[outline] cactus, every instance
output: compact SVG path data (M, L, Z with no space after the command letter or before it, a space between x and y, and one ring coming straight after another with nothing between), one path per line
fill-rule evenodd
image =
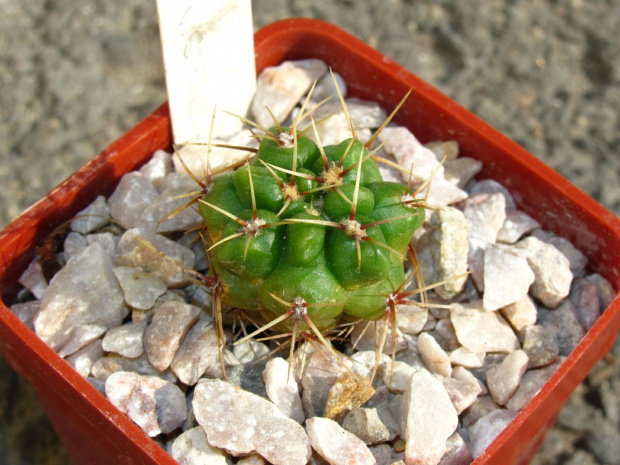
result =
M366 145L358 140L341 94L342 107L349 122L352 137L334 145L326 146L313 142L306 133L316 127L310 112L303 114L308 98L291 127L282 127L275 120L273 128L263 128L242 118L245 123L259 128L261 142L252 159L242 166L213 178L207 173L199 203L199 210L204 219L211 264L209 283L214 286L221 303L261 315L266 324L252 335L270 328L283 332L292 332L294 345L297 332L311 331L324 342L322 334L345 320L395 320L394 305L413 292L401 292L406 282L403 264L414 232L424 221L423 202L416 200L407 186L382 180L377 161L384 161L368 149L398 109L399 105ZM297 129L300 121L309 117L312 123L304 132Z

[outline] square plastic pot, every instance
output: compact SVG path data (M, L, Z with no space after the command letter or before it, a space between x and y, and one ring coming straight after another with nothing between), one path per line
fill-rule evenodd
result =
M317 20L293 19L275 23L260 30L254 37L257 70L291 59L320 58L345 78L351 96L380 102L389 112L411 88L411 95L397 115L396 122L409 128L423 142L442 140L458 140L462 155L479 159L485 167L479 178L492 178L504 184L512 193L519 207L548 229L566 238L587 255L592 270L604 276L615 289L620 289L620 220L522 148L420 79L365 44L334 26ZM14 316L8 308L19 290L18 278L35 255L36 247L58 227L94 200L98 194L110 196L122 175L141 166L158 149L170 149L172 141L168 109L165 104L9 225L0 235L0 348L9 365L32 384L59 436L76 464L176 464L167 454ZM617 293L615 299L576 348L540 391L482 455L475 461L476 465L504 465L529 463L568 397L595 364L610 348L620 328L620 297Z

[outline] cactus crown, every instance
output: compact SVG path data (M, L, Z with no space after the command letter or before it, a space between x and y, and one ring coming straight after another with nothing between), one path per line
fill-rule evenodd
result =
M206 225L211 263L211 278L218 278L223 303L252 312L259 312L269 327L274 326L283 331L312 329L316 333L334 327L341 318L376 320L385 316L390 297L400 290L405 280L403 261L414 232L424 222L424 211L405 185L383 181L377 163L378 157L368 149L389 118L366 145L358 140L343 100L340 96L353 136L335 145L323 146L306 135L311 128L319 141L311 111L304 113L306 101L291 127L284 127L277 123L267 130L243 119L260 130L252 133L261 141L253 159L235 170L224 173L204 183L199 209ZM310 116L311 124L303 131L298 130L300 121Z

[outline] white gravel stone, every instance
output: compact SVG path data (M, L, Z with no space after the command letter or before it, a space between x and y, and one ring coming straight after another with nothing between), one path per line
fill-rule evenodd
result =
M181 465L228 465L227 457L224 452L219 449L211 447L208 443L206 435L202 427L197 426L184 432L175 439L170 449L170 455Z
M403 333L416 335L420 333L427 321L428 317L428 309L420 307L413 303L411 304L400 304L396 305L396 316L397 326Z
M499 310L505 318L520 335L527 327L535 324L537 319L537 309L533 301L528 295L519 301L504 307Z
M440 465L469 465L473 462L473 458L467 444L458 432L456 432L448 438L446 445L447 449L439 464Z
M87 244L91 245L96 242L101 244L104 250L111 260L113 260L115 250L121 237L115 235L110 232L105 232L101 233L95 233L86 235Z
M498 405L505 405L508 400L516 390L523 375L527 369L529 358L523 350L515 350L506 357L501 364L491 367L486 374L487 385L491 396Z
M312 94L311 101L319 102L327 98L336 99L338 98L338 89L345 99L347 95L347 85L345 81L339 73L334 72L332 73L327 73L319 79Z
M158 196L158 192L148 178L137 172L131 172L126 174L122 177L113 194L109 197L108 202L112 218L119 222L126 228L130 228L137 227L140 222L140 218L143 212L150 204L156 200Z
M288 417L301 424L305 421L305 417L299 393L299 388L292 373L289 375L289 363L282 358L276 357L267 362L265 369L263 372L263 377L268 398L277 406L280 411Z
M187 176L177 175L169 178L163 191L154 201L144 208L138 222L138 226L162 234L180 231L187 231L196 227L202 224L203 220L201 216L194 208L190 207L184 209L171 216L174 211L187 203L192 198L182 197L183 195L201 190L201 188L194 180Z
M424 196L428 192L427 200L426 201L429 205L436 206L442 206L451 205L464 200L467 198L467 193L452 183L446 180L442 177L436 174L429 186L421 191L419 195Z
M351 365L351 369L353 373L361 377L371 378L370 377L375 366L376 359L376 355L375 351L369 351L363 351L355 352L350 358L354 361ZM380 378L382 377L385 369L391 362L390 356L382 353L379 358L379 363L377 369L376 376Z
M199 319L188 331L183 340L170 365L171 369L183 383L191 386L196 384L200 378L204 374L208 371L210 376L219 378L223 377L222 370L220 364L218 349L218 339L217 332L214 328L210 318L207 318L201 314Z
M457 414L460 414L475 402L481 390L480 386L475 380L452 378L442 378L441 380L456 410Z
M464 306L459 304L452 304L450 319L455 330L459 342L470 351L482 353L491 352L510 352L515 349L519 348L519 342L513 331L506 321L496 312L490 312L484 311L481 307L481 300Z
M242 344L237 344L233 346L233 353L237 358L241 364L251 363L263 359L266 361L266 356L270 351L269 346L262 342L250 341Z
M144 335L147 325L146 321L132 323L109 329L103 339L103 349L108 352L113 352L129 358L133 358L141 356L144 351Z
M183 339L191 326L197 321L201 311L199 307L179 302L171 301L163 304L156 309L152 320L145 334L145 348L149 359L156 368L162 371L169 367Z
M446 450L446 441L455 431L458 424L458 415L446 390L441 381L426 370L420 369L412 375L410 385L404 396L402 411L405 427L403 438L406 444L405 454L407 465L434 465L438 464Z
M452 369L449 357L434 338L426 332L422 332L418 338L418 349L421 357L429 371L434 374L440 375L444 377L450 377Z
M455 297L463 290L467 277L466 273L468 266L467 258L469 250L468 239L468 223L463 213L455 208L445 207L432 212L430 220L430 249L433 260L434 273L433 282L449 281L433 290L443 299L449 300Z
M91 368L92 376L99 380L104 381L111 375L120 371L131 372L146 376L155 376L164 379L173 383L177 383L177 378L170 370L160 371L153 366L148 359L145 352L143 355L136 358L129 358L116 354L109 354L94 362Z
M344 429L334 421L326 418L317 417L306 420L306 431L310 440L313 449L317 451L330 465L346 465L350 464L369 465L376 465L376 460L368 448L361 439Z
M432 150L436 157L439 162L445 157L446 161L456 160L459 154L459 145L457 141L453 140L446 141L434 141L430 142L425 145L428 149Z
M473 352L462 346L454 350L449 353L450 362L454 365L462 366L466 368L477 368L482 367L484 363L485 353L483 352Z
M419 182L424 181L432 175L433 171L437 169L435 176L439 177L443 177L444 168L440 166L434 153L429 149L423 146L411 132L407 128L401 127L386 127L379 136L380 141L385 143L384 148L386 151L394 156L398 164L408 170L413 164L413 180Z
M524 374L517 389L505 405L509 410L518 411L525 407L530 400L537 394L546 382L557 369L563 360L561 359L551 365L542 368L529 370Z
M73 353L63 348L72 346L75 352L94 339L84 340L82 336L89 328L96 329L103 328L103 333L108 328L119 326L128 313L120 287L113 273L111 264L100 244L93 244L85 249L81 254L75 257L53 277L41 302L41 308L33 323L37 334L53 349L66 355ZM83 344L75 347L78 340L82 340Z
M157 150L148 162L140 168L139 172L151 182L155 188L159 191L164 180L169 173L172 172L172 162L170 154L163 150Z
M496 410L481 418L473 425L468 429L470 438L470 449L473 457L476 458L481 455L484 451L515 417L517 413L507 410Z
M100 340L96 340L65 359L79 374L86 378L91 375L91 368L94 362L98 360L103 356L102 341Z
M466 185L482 170L482 162L473 158L465 157L460 157L451 161L447 159L444 163L444 175L446 180L461 189L465 189Z
M480 389L478 396L483 396L488 394L488 390L485 384L474 375L471 371L466 368L462 366L455 366L452 373L452 378L467 382L473 384L477 384Z
M85 237L79 233L74 232L70 232L65 239L63 245L63 255L65 260L68 261L73 257L78 255L89 245Z
M530 236L517 243L515 247L521 250L526 258L530 267L534 273L535 279L530 290L531 294L549 308L556 308L568 296L570 289L570 285L573 278L570 268L570 262L555 246L545 243L538 239Z
M10 308L17 318L23 323L30 329L34 331L34 327L33 323L34 319L40 308L41 303L38 299L33 301L17 304L12 305Z
M503 195L505 199L506 210L512 210L516 209L516 205L510 191L506 188L500 183L492 179L487 179L478 182L472 185L468 190L470 194L477 194L481 193L488 194L492 194L499 193Z
M256 93L251 106L251 111L255 118L257 123L265 127L270 127L274 125L273 121L266 107L268 107L279 122L283 122L313 83L324 75L327 71L327 66L323 61L315 59L294 61L286 61L278 66L265 68L258 76Z
M484 259L484 288L483 305L485 310L493 311L522 300L526 298L530 285L534 282L535 276L528 264L527 260L519 256L508 247L497 245L489 245L486 249Z
M383 380L385 385L389 388L391 392L399 394L403 393L408 389L412 376L419 368L400 361L394 361L394 362L386 366L383 372Z
M153 274L143 271L138 268L121 266L123 267L114 267L114 273L118 280L123 291L127 304L132 307L144 310L152 308L157 298L165 293L167 289L166 285L163 281Z
M510 244L514 244L523 236L530 233L536 229L542 227L539 223L524 212L517 210L506 210L506 218L502 227L498 233L497 240L499 242Z
M506 216L506 208L505 197L499 193L490 194L480 193L471 196L461 204L465 216L469 225L469 238L479 240L487 244L496 243L497 235L504 223Z
M36 258L32 260L24 272L23 272L18 281L22 286L32 293L35 298L41 300L48 286L47 280L44 277L40 261L38 257Z
M237 465L266 465L266 463L264 459L260 456L255 454L252 455L242 459L237 462Z
M117 372L108 377L105 388L107 397L119 410L125 414L145 432L148 436L153 437L162 433L166 434L171 432L182 425L187 416L187 409L183 392L175 385L158 377L144 376L127 372Z
M357 324L351 334L351 340L354 342L356 350L362 351L371 350L375 350L375 343L379 344L384 327L384 320L380 320L373 322L362 322ZM397 353L406 349L407 344L401 332L397 326L395 333L395 350ZM391 356L392 350L392 327L388 324L387 333L383 353ZM377 335L375 339L375 330Z
M192 251L163 236L141 228L134 228L126 231L121 238L115 254L114 261L115 266L128 266L142 269L155 275L164 281L168 287L182 287L190 284L191 282L180 265L190 269L194 267L195 257Z
M79 212L71 223L71 230L83 234L87 234L109 223L110 215L110 210L105 197L100 195L95 199L96 200L83 210Z
M256 452L275 465L304 465L310 460L311 452L310 442L303 429L298 423L282 414L274 404L259 396L237 389L230 384L219 380L202 379L196 386L192 403L197 422L204 428L209 444L213 447L225 449L234 455L245 455Z
M384 403L375 408L353 408L346 416L342 422L341 426L346 430L352 433L368 445L372 445L391 441L400 434L399 429L388 408L387 402Z

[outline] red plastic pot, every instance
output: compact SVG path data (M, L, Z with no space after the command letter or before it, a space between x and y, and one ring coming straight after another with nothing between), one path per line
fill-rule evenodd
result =
M351 96L377 101L390 111L409 89L414 89L395 121L411 129L422 142L437 140L457 140L463 155L479 159L485 166L480 178L492 177L510 189L519 207L540 222L544 228L565 237L588 256L592 269L605 277L615 289L620 289L620 220L522 148L420 79L365 44L334 26L317 20L293 19L275 23L260 30L255 37L256 63L258 71L288 59L321 58L345 78ZM172 141L168 108L163 105L8 226L0 235L0 349L11 367L32 384L58 434L76 464L172 464L177 463L15 317L7 307L13 301L19 288L17 280L35 254L35 248L59 226L93 201L98 194L110 195L123 174L140 167L156 149L170 149ZM503 464L526 464L531 460L569 395L611 346L620 328L620 298L619 294L573 352L534 398L474 464L478 465Z

